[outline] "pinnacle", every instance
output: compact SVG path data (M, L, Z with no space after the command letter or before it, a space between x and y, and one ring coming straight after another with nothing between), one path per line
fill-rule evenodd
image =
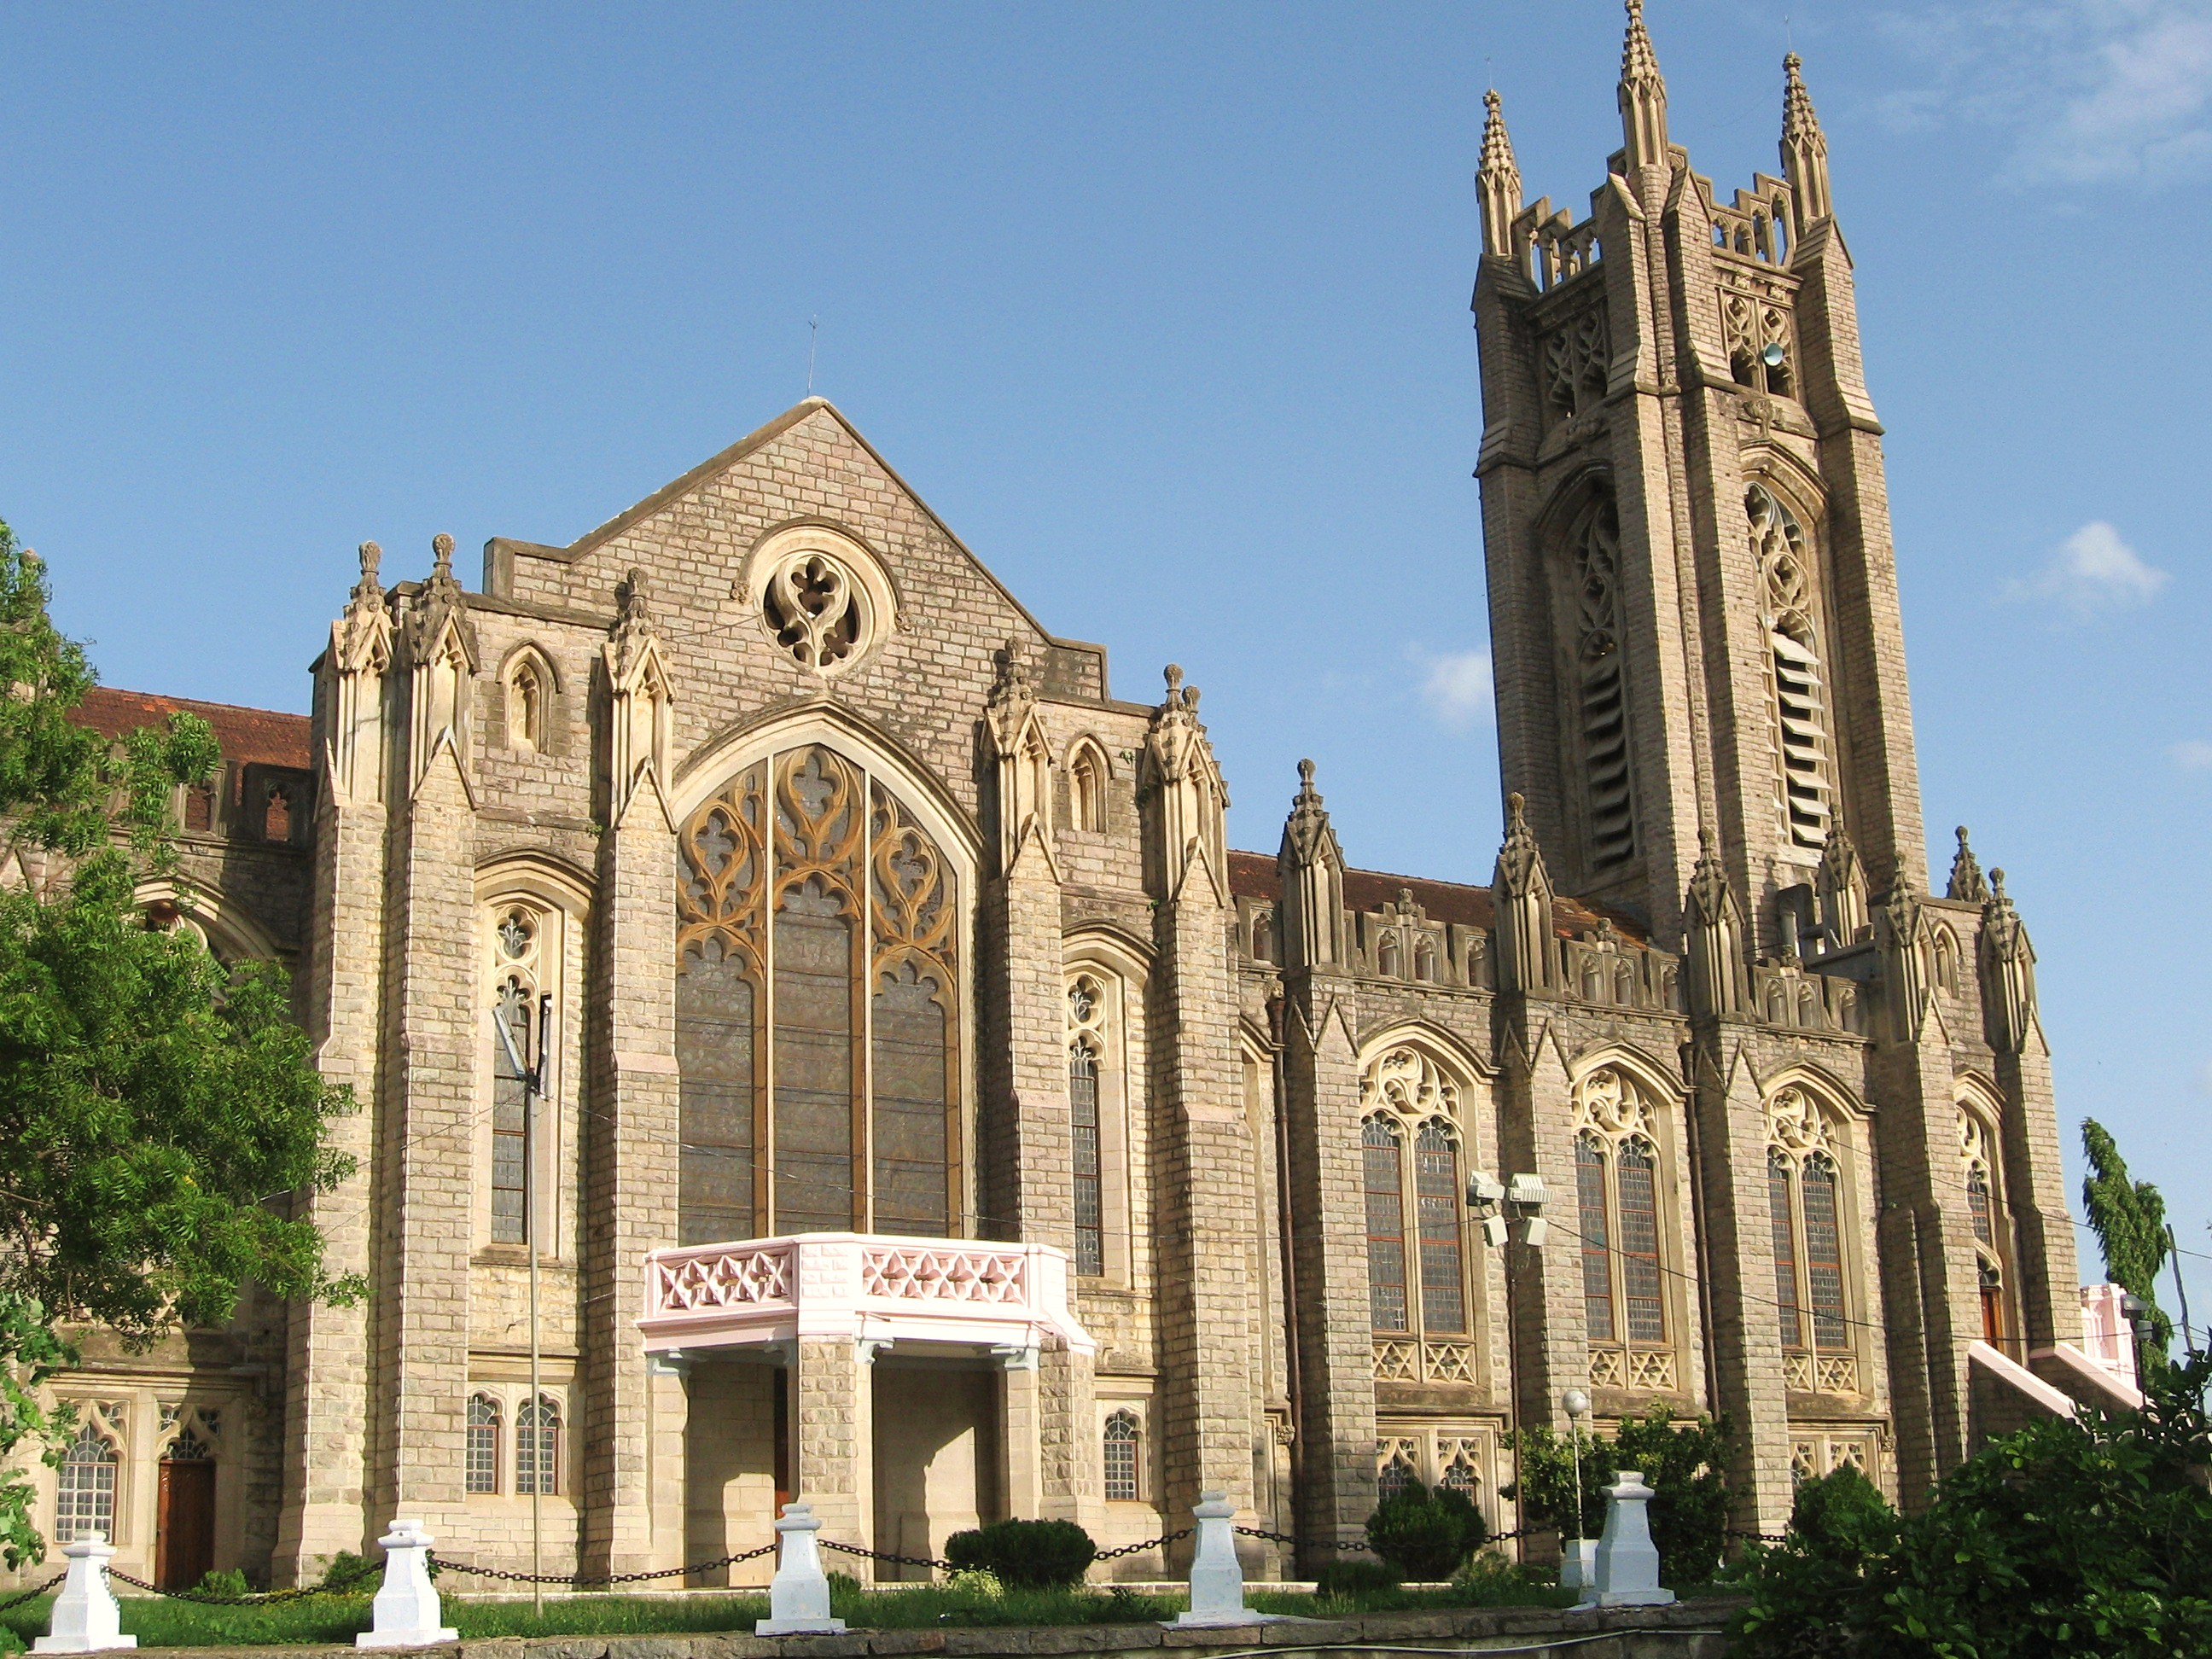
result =
M1520 182L1517 165L1502 114L1502 101L1496 89L1491 89L1484 94L1486 114L1482 137L1478 177L1484 179L1510 179L1516 193Z
M1785 83L1784 137L1785 143L1820 137L1819 119L1801 74L1802 58L1793 51L1784 58Z
M1663 86L1655 52L1644 22L1642 0L1625 0L1628 21L1624 44L1620 80L1623 88L1639 88L1650 85Z

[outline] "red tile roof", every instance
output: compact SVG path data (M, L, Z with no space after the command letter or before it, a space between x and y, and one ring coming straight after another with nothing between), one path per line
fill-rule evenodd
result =
M306 769L311 765L310 721L308 716L94 686L88 694L74 716L78 722L112 738L140 727L161 724L171 712L184 711L206 720L213 729L225 760L235 763L257 763Z
M1430 920L1486 929L1493 926L1494 911L1488 887L1348 868L1344 874L1346 908L1355 912L1370 912L1399 901L1401 892L1409 891ZM1554 929L1562 937L1571 937L1595 926L1601 915L1610 919L1626 939L1637 943L1647 943L1648 931L1631 916L1607 907L1595 907L1560 896L1554 901ZM1271 900L1279 897L1279 881L1273 855L1232 850L1229 854L1230 884L1232 896Z

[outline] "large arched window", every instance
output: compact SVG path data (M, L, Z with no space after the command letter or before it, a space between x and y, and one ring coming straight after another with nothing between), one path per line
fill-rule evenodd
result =
M1068 828L1081 832L1102 832L1107 828L1107 786L1109 771L1103 753L1096 744L1086 738L1078 742L1071 753L1067 764L1069 802Z
M1103 1483L1105 1498L1110 1502L1136 1502L1141 1498L1140 1425L1134 1413L1126 1408L1114 1410L1106 1419L1103 1433Z
M955 873L942 850L898 796L843 756L819 744L787 750L746 769L689 817L678 839L677 1045L683 1085L678 1235L686 1243L808 1231L860 1231L917 1236L950 1236L959 1227L958 1148L960 1086L959 898Z
M1421 1048L1402 1042L1382 1050L1364 1069L1362 1080L1363 1147L1372 1327L1377 1339L1376 1374L1437 1381L1474 1381L1464 1200L1466 1170L1460 1119L1462 1085Z
M1627 862L1636 854L1636 843L1626 687L1619 590L1620 554L1618 512L1609 495L1589 500L1568 532L1559 574L1561 645L1570 665L1571 685L1562 689L1572 714L1569 740L1582 781L1583 813L1591 869L1602 871Z
M1771 1239L1774 1251L1777 1314L1787 1387L1831 1393L1856 1393L1858 1386L1844 1249L1844 1226L1839 1139L1835 1121L1806 1090L1785 1085L1765 1103L1769 1129L1768 1176Z
M1781 500L1761 484L1749 485L1744 498L1753 551L1759 568L1762 616L1767 647L1770 714L1775 741L1777 823L1784 848L1816 857L1826 844L1833 812L1833 780L1827 693L1812 546L1805 531Z
M559 1489L561 1414L557 1403L549 1395L540 1395L533 1403L526 1401L516 1416L514 1492L520 1496L555 1495Z
M485 1106L477 1117L475 1135L479 1179L476 1205L477 1240L495 1246L526 1246L534 1241L542 1255L559 1255L556 1149L562 1145L561 1097L567 1092L561 1060L564 975L575 939L570 911L549 896L552 890L536 874L507 866L480 877L481 1012L477 1027Z
M59 1464L54 1542L64 1544L96 1533L112 1540L115 1529L118 1459L115 1444L90 1423L86 1423L69 1444Z
M1665 1277L1670 1267L1670 1238L1664 1212L1657 1109L1644 1089L1620 1067L1607 1066L1591 1071L1575 1086L1577 1224L1592 1384L1633 1389L1670 1389L1678 1385Z
M1068 992L1070 1021L1074 1029L1069 1042L1069 1095L1076 1272L1094 1276L1104 1273L1104 1211L1100 1081L1106 999L1103 987L1091 975L1079 975Z
M472 1395L468 1405L465 1465L465 1490L469 1494L494 1494L499 1491L500 1439L501 1413L499 1401L487 1394Z

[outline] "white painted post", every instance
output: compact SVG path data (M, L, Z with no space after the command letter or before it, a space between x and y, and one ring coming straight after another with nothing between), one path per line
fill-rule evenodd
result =
M137 1648L137 1637L119 1632L119 1607L108 1579L109 1562L116 1551L96 1529L60 1547L68 1563L65 1583L52 1609L49 1634L34 1641L34 1653L85 1653L109 1650Z
M1232 1520L1236 1511L1224 1490L1202 1491L1200 1502L1194 1509L1198 1536L1190 1571L1190 1608L1173 1622L1178 1626L1219 1626L1269 1622L1273 1616L1255 1613L1245 1607L1242 1568L1235 1550Z
M1560 1588L1588 1591L1594 1589L1595 1582L1595 1560L1598 1540L1585 1539L1572 1539L1564 1544L1559 1580Z
M1578 1607L1665 1605L1675 1601L1674 1593L1659 1586L1660 1558L1651 1539L1646 1506L1656 1492L1643 1482L1640 1471L1623 1470L1607 1491L1607 1511L1602 1535L1597 1545L1595 1577Z
M777 1569L772 1579L770 1617L756 1622L757 1636L841 1632L847 1628L843 1620L830 1617L830 1588L815 1536L823 1523L806 1502L787 1504L775 1524L780 1545Z
M428 1558L434 1541L419 1519L395 1518L388 1533L378 1540L386 1555L383 1581L372 1605L372 1628L355 1638L357 1649L388 1649L424 1646L459 1640L457 1629L441 1626L441 1600L429 1577Z

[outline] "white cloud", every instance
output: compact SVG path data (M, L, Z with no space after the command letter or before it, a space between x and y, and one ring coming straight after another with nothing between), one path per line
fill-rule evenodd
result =
M1918 70L1918 82L1884 100L1891 118L1916 126L1958 116L2008 131L2013 137L2010 167L2016 184L2154 185L2212 173L2212 8L2203 0L1953 0L1883 16L1885 28Z
M2201 739L2188 739L2173 744L2170 752L2176 763L2185 770L2212 769L2212 742Z
M1465 730L1492 720L1494 704L1492 659L1488 651L1480 649L1425 658L1428 668L1420 690L1423 699L1439 722L1452 730Z
M2081 617L2145 604L2168 581L2168 573L2146 563L2109 521L2095 520L2084 525L2061 544L2040 572L2032 578L2010 583L2007 593L2015 599L2052 599Z

